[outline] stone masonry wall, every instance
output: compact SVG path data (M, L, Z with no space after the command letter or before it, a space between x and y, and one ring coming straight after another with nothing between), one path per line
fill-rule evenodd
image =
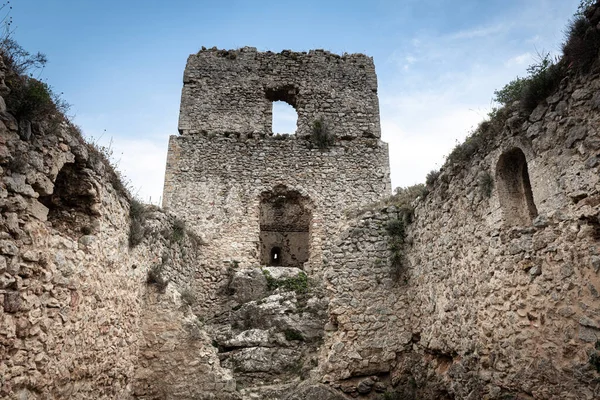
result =
M5 100L9 91L3 80L6 71L0 59L0 154L0 398L40 400L61 399L128 399L156 392L156 387L172 389L178 380L163 374L148 385L144 368L149 365L148 354L162 345L175 325L181 331L192 319L188 313L174 311L182 301L164 301L169 298L181 298L195 269L188 267L201 257L201 246L187 234L176 236L172 233L176 224L174 216L158 210L146 211L143 242L133 249L129 247L130 201L106 160L98 151L83 141L79 132L58 114L48 115L35 121L18 120L8 112ZM188 357L217 359L203 368L201 382L211 382L205 387L227 389L227 371L220 370L216 351L210 342L198 337L184 350ZM154 300L158 295L155 286L147 283L148 270L161 265L165 279L170 282L161 307L157 307ZM184 377L186 368L197 374L197 367L186 363L178 369ZM197 301L205 301L201 294L196 294Z
M421 398L491 399L508 398L567 399L597 399L600 376L593 365L600 337L599 183L600 117L600 79L595 75L584 78L565 78L559 91L524 118L515 114L508 118L503 129L492 136L490 150L472 155L466 163L446 164L427 198L416 201L415 218L408 231L401 270L394 271L389 262L390 237L385 228L389 220L396 219L396 208L365 214L345 227L332 252L325 255L330 267L325 274L330 300L330 324L320 366L325 381L333 382L341 389L358 395L361 381L364 394L368 392L363 381L373 374L390 383L396 392ZM508 171L502 169L501 156L518 148L525 156L533 200L538 214L515 225L513 203L500 200L499 195L519 196L525 202L524 191L508 193L497 190ZM488 198L490 178L494 185Z
M348 139L360 137L380 138L380 131L377 81L372 58L359 54L341 56L321 50L313 50L307 53L284 51L278 54L270 52L257 52L255 48L245 47L238 50L204 50L189 56L185 71L179 122L179 130L183 135L194 134L261 136L272 135L272 102L280 100L292 105L298 112L297 135L303 137L310 135L313 122L321 117L335 136Z
M127 202L110 184L101 163L84 167L89 158L86 145L66 126L61 126L52 131L38 131L26 140L19 138L16 119L3 110L0 128L2 163L2 182L0 191L2 216L2 238L0 242L0 364L0 397L38 399L70 398L77 399L90 398L106 399L127 395L136 360L139 338L140 290L144 288L145 270L128 252L127 236L129 223ZM54 183L60 171L73 165L86 178L71 183L73 190L90 201L87 213L70 210L50 210L39 201L58 194Z
M306 141L289 137L283 140L264 138L266 139L209 138L198 135L170 138L163 205L174 211L199 233L206 242L202 267L205 273L212 276L214 284L199 291L208 291L216 294L227 282L226 268L232 265L255 266L260 264L259 233L260 198L262 194L282 188L296 191L308 199L312 219L309 235L310 258L305 268L308 273L317 272L322 269L321 253L328 245L326 238L334 233L345 209L363 205L379 200L390 192L390 188L387 145L376 139L359 139L343 142L326 151L310 148ZM205 303L204 308L211 309L213 303Z

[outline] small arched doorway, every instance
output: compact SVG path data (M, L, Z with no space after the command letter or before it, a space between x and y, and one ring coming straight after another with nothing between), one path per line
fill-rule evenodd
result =
M302 268L309 257L309 233L312 216L307 204L308 200L296 192L280 187L272 192L265 193L261 196L260 209L260 256L262 265L294 267Z
M527 163L525 155L520 148L514 148L507 151L501 155L498 161L496 169L496 179L500 204L503 214L506 226L520 226L529 225L537 214L537 210L535 205L529 176Z

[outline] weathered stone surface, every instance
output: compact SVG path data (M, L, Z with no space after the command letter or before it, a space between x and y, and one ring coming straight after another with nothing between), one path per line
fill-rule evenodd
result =
M189 56L184 74L184 82L178 130L184 135L195 134L250 134L271 135L271 101L283 100L295 107L298 113L298 124L297 135L301 137L310 135L313 121L322 117L335 136L347 138L364 137L380 137L379 112L377 93L377 82L372 58L360 54L338 55L322 50L312 50L307 53L284 51L278 54L270 52L257 52L255 48L245 47L238 50L226 50L208 49ZM328 90L323 90L325 84Z
M267 281L261 269L259 268L247 268L236 271L229 286L233 293L233 298L240 303L245 303L253 300L257 300L265 297L267 290Z
M249 347L233 353L230 359L235 370L242 372L253 372L276 373L288 369L293 368L300 359L300 354L297 350L291 349L279 348Z
M263 269L268 272L268 275L273 279L277 281L291 278L295 278L304 273L301 269L297 268L289 267L264 267Z
M291 393L283 398L286 400L346 400L347 398L341 393L323 384L317 384L306 382L300 385Z

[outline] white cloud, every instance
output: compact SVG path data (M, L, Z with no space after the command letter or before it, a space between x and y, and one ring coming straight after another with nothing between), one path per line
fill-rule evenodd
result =
M160 205L163 188L168 142L168 136L154 137L144 139L136 138L129 138L123 135L107 137L101 134L87 136L88 140L106 148L111 154L111 160L123 177L124 181L130 189L133 195L146 202Z
M467 30L463 30L452 34L448 36L449 39L454 40L460 40L478 38L487 37L492 35L496 35L502 32L507 30L510 26L502 24L498 24L490 26L483 27L479 27Z
M390 166L392 173L392 183L393 187L410 185L424 181L426 174L431 170L440 168L449 152L458 142L462 142L471 129L482 119L482 114L471 109L466 105L454 104L442 95L437 101L426 95L419 100L418 95L392 99L383 99L382 110L382 139L389 143L390 155Z
M133 194L145 201L158 205L162 195L168 143L167 140L135 139L123 139L114 141L114 148L119 170L131 181L132 189Z
M532 53L528 52L521 54L513 57L507 60L504 65L507 67L520 66L527 65L531 64L534 58Z

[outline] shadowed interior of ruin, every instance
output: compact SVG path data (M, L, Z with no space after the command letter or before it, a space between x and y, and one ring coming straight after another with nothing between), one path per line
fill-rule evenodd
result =
M502 208L506 225L511 226L528 225L537 214L537 210L534 201L528 171L527 162L524 154L522 150L518 148L514 148L502 154L497 163L496 176L500 204Z
M96 193L94 186L85 170L81 165L74 163L67 163L62 168L57 175L52 194L45 196L40 196L38 200L48 208L48 220L52 222L54 227L58 229L76 229L76 227L82 225L86 226L91 222L92 218L96 213L92 207L96 201L94 194Z
M306 201L298 192L281 190L263 195L260 205L260 252L262 265L277 266L302 267L309 257L309 233L311 218L311 214L306 205Z

